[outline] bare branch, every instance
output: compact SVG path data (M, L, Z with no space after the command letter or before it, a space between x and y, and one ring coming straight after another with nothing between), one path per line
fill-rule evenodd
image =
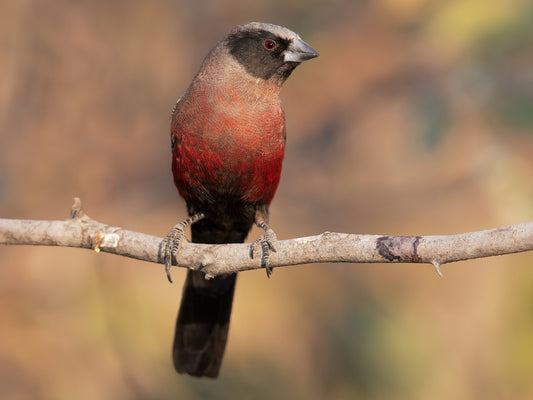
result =
M456 261L528 251L533 250L533 221L501 228L447 236L396 236L351 234L326 232L319 235L275 242L277 252L270 254L270 266L275 267L321 262L379 263L393 262L404 263L431 263L440 275L439 265ZM72 211L72 219L60 221L0 219L0 245L42 245L76 247L111 253L156 263L163 263L161 246L162 238L103 224L92 219L83 213L80 201L76 199ZM249 255L249 244L210 245L191 243L184 243L178 254L178 262L180 266L204 271L208 277L221 274L261 268L260 258L251 259Z

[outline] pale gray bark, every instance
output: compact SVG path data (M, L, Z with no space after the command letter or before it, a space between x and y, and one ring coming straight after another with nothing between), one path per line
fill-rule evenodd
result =
M275 242L276 252L270 254L270 266L277 267L309 263L331 263L336 262L363 263L383 263L390 262L413 263L431 263L440 274L439 266L450 262L515 253L533 250L533 221L489 230L452 235L434 236L412 236L368 235L325 232L319 235ZM80 201L76 198L71 219L58 221L0 219L0 245L42 245L76 247L111 253L155 263L163 263L161 248L162 238L103 224L92 219L82 212ZM251 259L249 254L250 244L206 245L186 242L178 250L177 262L180 266L204 271L208 277L220 274L261 268L260 254Z

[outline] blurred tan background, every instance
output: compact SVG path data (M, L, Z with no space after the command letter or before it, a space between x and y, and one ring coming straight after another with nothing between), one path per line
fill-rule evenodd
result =
M211 47L233 26L253 20L277 23L294 29L322 55L297 69L282 91L287 115L288 144L282 180L271 210L271 224L281 239L333 231L379 234L449 234L490 228L533 220L533 5L527 1L473 0L285 1L255 2L241 1L59 1L6 0L0 15L0 218L66 219L74 196L80 196L87 214L100 221L162 236L186 213L173 185L170 170L169 112ZM0 398L5 399L513 399L533 398L533 253L444 265L442 279L427 265L317 265L277 269L269 281L262 271L243 273L239 278L230 337L221 377L215 383L176 375L171 365L170 349L184 271L174 271L175 285L168 284L161 266L78 249L31 247L0 247Z

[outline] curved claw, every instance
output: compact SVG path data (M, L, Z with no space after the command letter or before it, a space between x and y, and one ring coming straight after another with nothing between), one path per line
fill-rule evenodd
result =
M170 263L167 262L165 266L165 270L169 283L173 283L173 282L170 271L171 266Z

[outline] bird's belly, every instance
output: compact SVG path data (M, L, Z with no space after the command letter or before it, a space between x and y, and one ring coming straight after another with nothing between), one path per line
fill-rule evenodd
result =
M210 140L210 138L189 136L176 146L173 159L173 167L175 183L181 195L188 202L212 203L227 198L234 198L249 203L269 204L275 193L279 182L284 152L284 140L275 140L268 143L258 143L233 140Z

